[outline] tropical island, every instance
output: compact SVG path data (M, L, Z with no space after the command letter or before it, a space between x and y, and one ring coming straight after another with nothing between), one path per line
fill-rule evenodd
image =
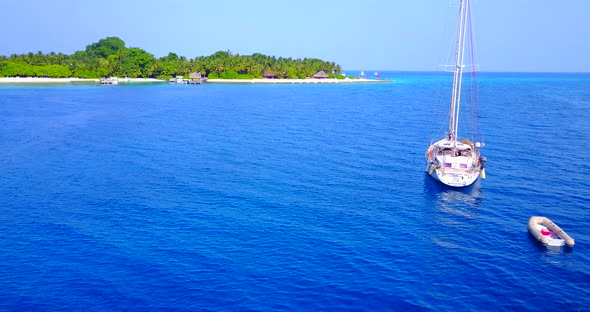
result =
M78 78L83 79L97 79L103 77L112 77L147 78L163 80L180 76L188 78L190 73L197 73L213 81L221 79L236 80L257 80L265 78L283 79L288 80L309 78L322 71L325 78L344 79L341 67L333 62L329 62L314 58L297 59L269 56L258 53L250 55L240 55L227 51L219 51L209 56L201 56L190 59L171 52L166 56L158 58L142 49L134 47L126 47L124 41L117 37L108 37L86 46L85 50L69 55L51 52L47 54L41 52L24 54L13 54L9 56L0 56L0 77Z

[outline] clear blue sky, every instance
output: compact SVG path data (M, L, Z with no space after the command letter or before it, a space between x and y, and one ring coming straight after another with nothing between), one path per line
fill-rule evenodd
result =
M171 52L191 58L211 54L222 49L245 55L257 52L269 55L298 58L313 57L336 62L344 69L387 70L436 70L438 65L445 62L448 49L451 45L458 0L209 0L205 1L189 0L145 1L129 0L62 0L44 1L21 0L2 2L0 37L0 55L33 52L59 52L70 54L106 36L117 36L125 41L127 47L140 47L159 57ZM480 71L492 71L590 72L590 0L473 0Z

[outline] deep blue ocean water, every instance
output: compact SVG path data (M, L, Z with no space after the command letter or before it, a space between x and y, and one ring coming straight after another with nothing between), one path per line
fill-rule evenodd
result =
M488 161L486 179L467 189L449 189L435 182L424 173L424 151L444 120L450 83L435 73L382 72L394 82L375 84L303 85L126 85L0 86L0 310L31 311L201 311L408 311L589 310L590 298L590 74L482 74L480 78L479 108ZM577 240L574 248L549 248L536 243L527 233L526 224L532 215L547 215Z

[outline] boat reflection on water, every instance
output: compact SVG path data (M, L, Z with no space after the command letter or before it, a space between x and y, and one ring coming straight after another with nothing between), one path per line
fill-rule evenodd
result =
M547 245L540 243L529 231L525 231L529 239L530 244L538 251L547 255L559 255L563 254L570 255L573 253L573 248L567 245L561 246L553 246ZM548 262L555 264L562 264L558 261L555 261L555 259L544 259Z
M425 174L424 177L424 193L427 207L432 207L424 212L424 220L428 220L432 222L424 222L425 230L432 234L431 239L433 244L437 245L445 249L455 249L468 250L474 246L477 238L469 233L478 233L478 227L480 222L477 220L479 216L478 212L483 201L482 191L478 180L469 187L456 188L450 187L436 181ZM433 225L437 231L432 231Z
M460 188L455 188L447 186L430 179L425 174L424 185L424 192L427 198L431 202L430 206L434 207L437 211L465 217L469 219L474 219L478 216L474 213L479 207L483 201L483 196L479 181L468 187Z

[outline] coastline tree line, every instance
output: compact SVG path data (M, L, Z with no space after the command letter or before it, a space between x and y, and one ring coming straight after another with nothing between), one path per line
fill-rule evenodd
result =
M303 78L310 77L322 69L331 77L341 78L341 67L335 63L313 58L297 59L269 56L258 53L250 55L241 55L233 54L229 51L219 51L209 56L202 56L189 59L171 52L166 56L158 58L140 48L126 47L124 41L116 37L107 37L87 46L84 51L78 51L70 55L52 52L47 54L41 52L6 56L0 56L0 77L44 77L63 78L67 77L90 78L96 78L114 76L136 78L154 78L167 79L178 75L187 77L192 72L199 72L204 76L211 78L234 79L247 79L267 77L282 78Z

